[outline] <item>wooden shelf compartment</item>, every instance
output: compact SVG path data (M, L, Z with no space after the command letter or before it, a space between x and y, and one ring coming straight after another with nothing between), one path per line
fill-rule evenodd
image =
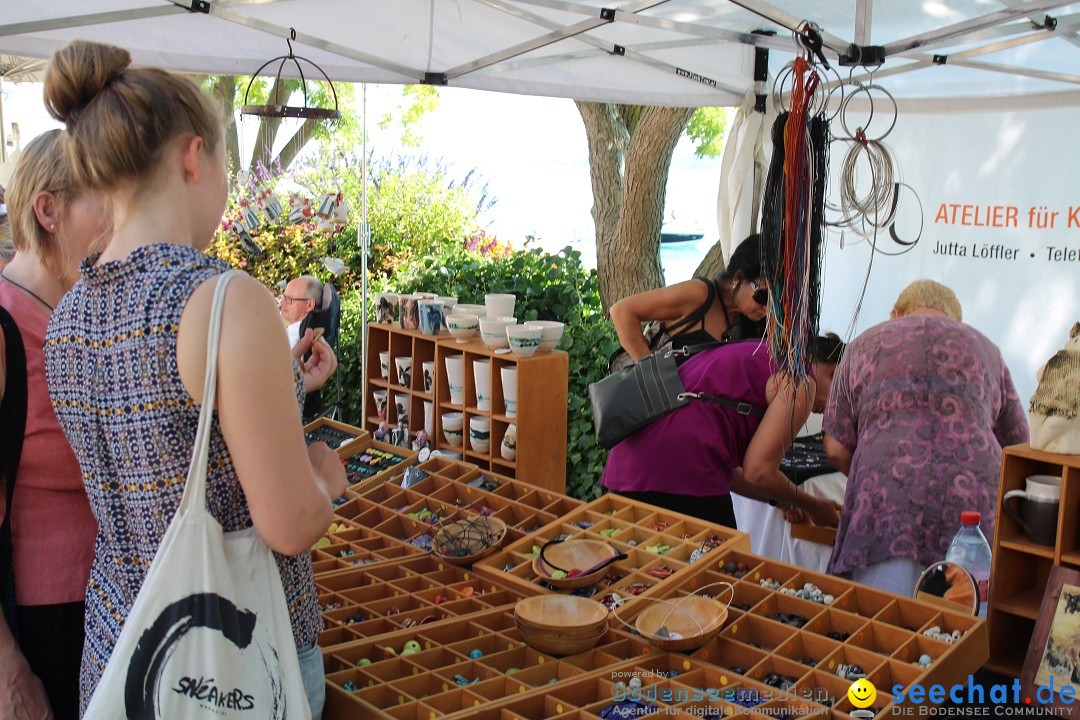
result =
M1018 677L1032 634L1049 575L1055 563L1080 567L1080 467L1080 455L1060 455L1033 449L1023 444L1005 448L1003 452L998 494L996 527L993 542L993 563L989 601L990 669ZM1003 498L1007 492L1025 488L1025 479L1032 475L1049 475L1062 477L1062 492L1055 545L1045 546L1032 543L1017 523L1003 511Z

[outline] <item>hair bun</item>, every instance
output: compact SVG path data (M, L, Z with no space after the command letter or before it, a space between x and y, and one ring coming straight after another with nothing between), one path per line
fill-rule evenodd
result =
M44 88L44 102L50 114L70 127L77 120L79 113L131 64L131 57L128 51L118 47L85 41L73 41L53 55L46 74Z

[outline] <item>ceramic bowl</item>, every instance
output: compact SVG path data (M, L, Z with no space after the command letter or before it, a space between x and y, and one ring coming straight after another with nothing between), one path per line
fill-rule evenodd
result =
M453 337L460 343L466 343L479 332L479 319L476 315L464 313L454 313L446 317L446 321L447 327Z
M463 430L464 418L462 413L458 412L443 413L441 417L443 433L448 444L455 447L461 447L463 439Z
M525 322L525 326L541 326L543 330L539 347L539 351L543 352L552 350L556 348L561 340L564 330L564 323L556 321L546 321L538 320Z
M506 332L506 328L517 323L516 318L507 316L498 316L496 317L486 317L480 318L479 323L481 338L485 346L495 349L505 348L509 347L508 337Z
M506 331L509 347L514 354L522 356L532 356L539 347L544 328L540 326L520 325L508 325Z
M476 316L479 318L487 317L486 306L484 305L472 304L455 304L452 309L452 314L471 314Z

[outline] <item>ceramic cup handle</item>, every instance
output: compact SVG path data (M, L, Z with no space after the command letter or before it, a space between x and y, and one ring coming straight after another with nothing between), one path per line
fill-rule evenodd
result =
M1010 501L1014 498L1029 500L1031 496L1025 490L1012 490L1005 494L1002 501L1002 506L1004 511L1024 532L1027 536L1031 537L1031 531L1028 526L1012 508Z

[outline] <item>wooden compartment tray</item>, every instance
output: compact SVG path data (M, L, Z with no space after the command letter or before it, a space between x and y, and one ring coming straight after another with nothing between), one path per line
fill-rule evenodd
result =
M585 588L561 591L599 598L613 592L623 597L636 596L653 597L666 585L685 576L696 563L691 561L694 551L709 546L706 557L723 549L749 549L749 537L744 533L615 495L607 495L569 511L539 531L505 546L503 550L476 563L473 568L480 574L526 590L559 591L534 573L535 549L556 538L601 540L628 557L610 565L597 584ZM655 551L658 547L667 549L661 553Z
M715 530L700 521L615 497L606 497L575 509L468 571L425 556L319 576L320 603L336 598L343 605L328 612L328 628L320 638L328 682L325 718L454 718L596 720L613 701L619 682L640 676L644 702L677 717L699 717L705 712L746 713L758 720L785 714L793 718L828 717L834 720L850 720L852 708L845 695L851 681L837 674L842 665L856 664L879 687L957 683L980 667L989 655L985 621L750 554L745 535L724 528L719 547L688 563L675 550ZM623 629L617 621L596 647L579 655L557 658L529 649L515 625L512 605L521 595L548 591L536 582L524 547L563 533L593 537L612 527L623 537L641 541L635 546L625 543L628 564L610 590L655 580L635 603L619 611L629 623L651 598L677 598L722 581L734 587L734 601L717 635L694 653L664 653ZM833 597L829 604L794 597L788 592L802 587L811 582ZM428 500L434 495L412 496L383 482L383 501ZM954 644L932 640L922 633L933 627L963 633ZM361 495L352 507L365 513L394 513ZM648 575L650 569L675 562L682 565L664 580ZM672 539L669 557L645 549L656 539ZM891 712L887 693L874 709L882 719ZM402 628L403 620L421 621L434 610L447 616ZM359 607L374 615L350 624L349 617ZM723 600L728 589L718 586L705 590ZM805 618L798 626L781 621L781 615ZM924 653L932 659L928 668L917 663ZM507 561L523 561L505 571Z

